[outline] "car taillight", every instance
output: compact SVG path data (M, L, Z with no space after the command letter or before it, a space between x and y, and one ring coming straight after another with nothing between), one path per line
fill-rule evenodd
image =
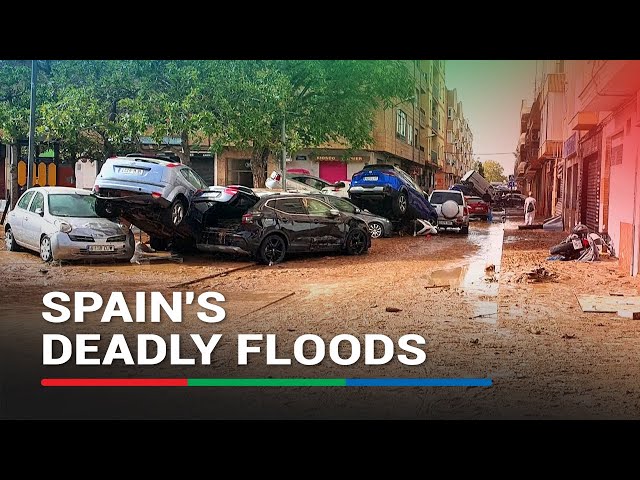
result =
M583 237L582 242L583 247L589 247L589 241Z
M236 188L228 187L224 189L224 193L230 195L234 195L238 193L238 191Z
M253 224L254 217L253 214L249 213L248 214L244 214L242 217L242 224Z
M180 165L181 164L175 163L170 163L165 166L168 168L174 168Z
M162 196L162 194L158 192L154 192L151 194L152 198L157 199L161 198Z
M100 189L101 188L97 185L94 185L93 190L94 193L98 193Z

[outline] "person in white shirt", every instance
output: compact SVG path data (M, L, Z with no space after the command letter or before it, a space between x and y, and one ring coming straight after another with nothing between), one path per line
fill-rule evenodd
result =
M535 217L536 200L532 197L532 193L530 190L528 193L529 196L525 199L524 205L525 219L525 225L532 225Z

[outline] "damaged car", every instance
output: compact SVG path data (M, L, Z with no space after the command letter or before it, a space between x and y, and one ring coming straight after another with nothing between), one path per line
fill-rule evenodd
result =
M22 248L39 252L42 261L88 259L129 260L134 254L134 238L130 229L109 219L102 218L96 213L95 204L96 200L87 190L65 187L37 187L28 190L21 196L16 206L7 216L5 224L5 241L7 250L14 251Z
M190 203L193 198L208 188L206 182L191 168L183 164L161 157L154 157L132 154L125 157L114 157L107 160L96 178L92 193L96 198L96 210L100 216L108 218L121 217L150 235L153 244L175 238L190 238L192 234L186 226L184 221L188 213Z
M342 252L352 255L359 255L367 252L372 244L367 223L354 215L342 212L326 202L306 194L280 193L259 197L247 187L211 187L193 202L190 221L198 224L193 226L199 233L196 243L197 250L208 252L226 252L250 255L265 264L280 263L290 253L325 252Z

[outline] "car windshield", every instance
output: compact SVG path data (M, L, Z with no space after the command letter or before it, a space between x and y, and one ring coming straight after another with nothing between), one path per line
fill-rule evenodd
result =
M63 217L72 217L93 218L98 217L95 211L95 197L90 195L78 194L50 194L48 197L49 213L54 216Z
M327 198L327 201L333 206L339 210L348 213L356 213L356 207L350 202L344 199L337 197L333 198Z
M437 192L437 191L432 193L430 200L430 203L435 204L442 204L447 201L451 200L455 201L458 205L463 205L463 198L461 194L455 191Z

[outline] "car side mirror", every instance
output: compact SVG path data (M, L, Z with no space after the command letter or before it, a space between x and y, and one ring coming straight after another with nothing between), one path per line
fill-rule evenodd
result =
M358 214L359 214L363 211L360 208L356 207L355 209L355 213Z
M36 214L42 217L44 216L44 212L42 208L37 208L35 211Z
M331 216L338 216L340 215L340 211L337 209L331 209L330 212Z
M339 182L335 182L334 187L337 188L345 188L345 183L341 181L337 181Z

